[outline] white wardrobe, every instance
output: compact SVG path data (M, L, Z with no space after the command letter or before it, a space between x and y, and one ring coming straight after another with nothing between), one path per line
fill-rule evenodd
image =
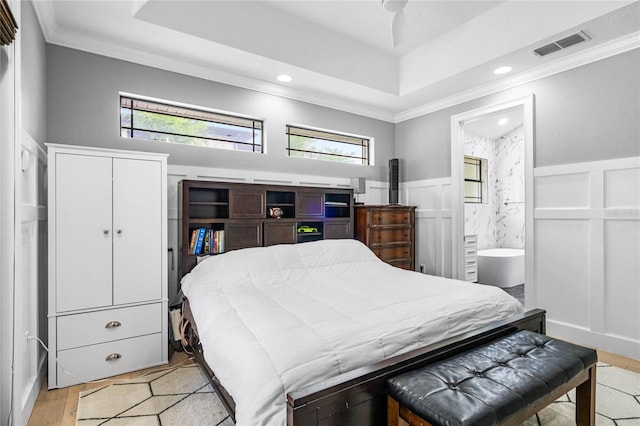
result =
M48 294L49 326L49 388L62 387L166 363L168 358L167 311L167 192L166 155L118 150L48 144L49 290Z

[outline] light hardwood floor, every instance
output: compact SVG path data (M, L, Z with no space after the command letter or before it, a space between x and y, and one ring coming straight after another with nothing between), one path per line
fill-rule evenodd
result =
M96 383L83 384L60 389L47 390L47 384L45 380L36 402L35 406L27 426L75 426L76 414L79 393L85 390L107 385L109 381ZM598 350L598 357L599 361L632 371L640 374L640 361L627 358L614 354ZM186 364L192 362L184 352L175 352L168 365L134 372L110 378L111 381L139 376L148 372L171 367L182 363Z
M87 383L59 389L47 390L48 385L46 379L40 391L29 421L27 426L75 426L76 422L76 412L78 404L79 393L86 390L104 386L119 380L140 376L151 371L156 371L173 367L179 364L186 364L194 362L183 352L175 352L171 358L169 364L113 377L106 381L101 381L97 383Z

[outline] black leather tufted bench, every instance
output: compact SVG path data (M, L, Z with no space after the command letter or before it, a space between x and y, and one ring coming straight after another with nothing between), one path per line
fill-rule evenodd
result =
M490 343L388 380L388 425L398 425L398 416L412 425L518 425L570 390L576 387L576 424L581 425L595 425L595 365L597 361L597 351L524 330L506 336Z

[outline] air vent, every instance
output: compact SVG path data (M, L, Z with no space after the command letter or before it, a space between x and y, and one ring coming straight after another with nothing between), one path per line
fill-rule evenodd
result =
M562 39L546 45L534 50L534 53L539 56L544 56L557 51L574 45L591 39L584 32L580 31L581 32L576 33Z
M535 53L539 56L544 56L554 52L562 49L561 47L554 43L550 43L552 44L549 44L534 50Z

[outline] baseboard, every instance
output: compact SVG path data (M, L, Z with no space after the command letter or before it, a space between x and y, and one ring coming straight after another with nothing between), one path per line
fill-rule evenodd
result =
M625 337L595 332L572 324L565 323L547 318L547 323L546 334L555 337L599 349L635 360L640 360L640 341L636 341Z
M15 424L27 424L32 412L46 376L47 368L46 370L47 362L47 353L43 351L43 355L39 360L37 370L38 371L33 381L29 382L23 392L23 398L20 405L22 409L19 415L21 422Z

